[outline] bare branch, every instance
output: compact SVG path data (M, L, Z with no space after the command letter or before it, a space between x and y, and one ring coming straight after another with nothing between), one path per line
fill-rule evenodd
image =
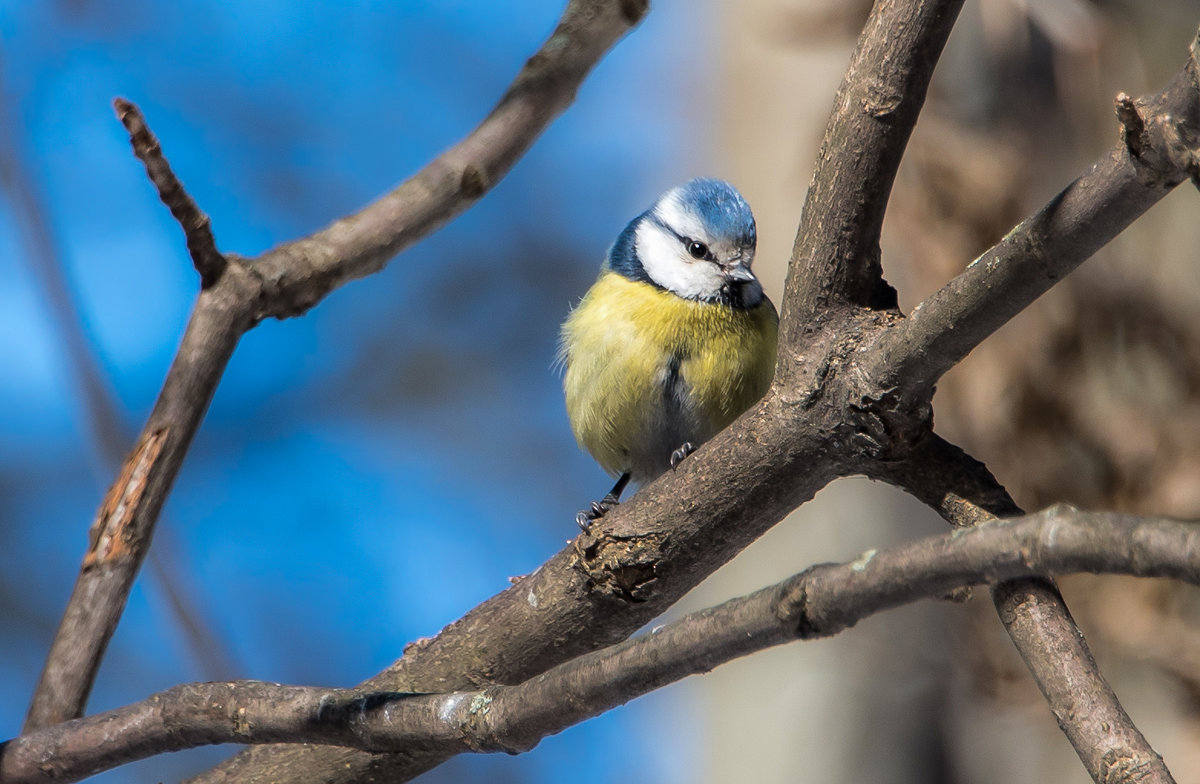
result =
M264 289L261 315L283 319L303 313L344 282L379 271L390 258L465 210L495 185L530 146L544 128L573 101L579 85L604 53L644 15L648 0L571 0L553 34L537 53L530 58L498 104L478 128L399 187L356 214L340 220L309 237L272 249L253 262L253 269L262 277Z
M1196 174L1200 137L1200 68L1195 43L1185 65L1159 94L1136 101L1118 100L1118 115L1124 120L1123 139L1106 157L972 263L966 270L914 309L902 323L881 338L878 369L884 385L901 383L910 389L918 385L930 390L937 379L991 334L1103 246L1180 183Z
M887 482L904 490L933 509L955 528L963 528L992 522L997 518L1015 517L1024 513L986 466L940 436L930 433L903 461L877 462L866 471L871 478Z
M912 130L923 105L930 78L960 10L963 0L876 1L835 100L835 109L826 128L801 219L790 264L783 308L782 345L799 345L804 329L836 307L851 305L877 309L896 308L896 294L881 276L879 237L891 187Z
M445 694L418 694L287 686L257 682L208 683L179 686L127 707L49 727L0 746L0 779L13 784L72 781L147 756L211 743L321 743L375 752L440 749L445 755L470 751L526 751L548 736L667 684L769 646L835 634L877 612L943 594L956 587L1049 572L1110 572L1174 578L1200 584L1200 528L1194 524L1110 514L1085 514L1061 505L1036 515L928 538L885 552L870 551L851 564L814 566L781 583L683 618L638 637L562 664L521 684ZM1167 780L1145 776L1158 757L1138 762L1139 781Z
M81 715L106 646L117 624L136 574L148 549L153 526L223 370L250 320L240 313L228 290L238 284L239 276L226 273L216 285L202 291L161 394L134 449L108 493L90 529L88 550L39 680L25 725L27 731Z
M162 152L159 142L147 126L141 113L135 105L123 98L115 98L113 104L119 118L129 134L134 153L144 164L148 175L158 191L160 198L184 230L188 251L201 278L202 287L207 288L216 282L227 266L227 261L217 248L209 217L197 206L174 173Z
M1083 636L1071 617L1056 586L1048 579L1024 579L1000 584L993 589L993 600L1001 619L1065 734L1095 782L1127 782L1173 784L1174 780L1161 758L1130 719L1098 667Z
M1094 780L1101 781L1173 782L1172 776L1157 753L1133 723L1100 670L1053 581L1048 577L1035 577L1000 583L993 588L993 599L999 616L1060 726ZM977 526L995 524L996 515L1015 516L1022 512L984 465L934 434L918 447L908 460L882 466L875 476L900 486L934 508L954 526ZM1099 524L1113 515L1086 516ZM1134 554L1137 545L1126 543L1124 552ZM1046 513L1055 519L1057 510ZM1049 569L1042 574L1063 570Z
M92 525L89 549L41 675L25 726L29 730L80 716L102 657L147 550L158 516L192 439L241 335L267 316L284 317L302 312L343 282L378 269L390 257L468 206L497 182L546 126L567 106L592 65L641 17L646 5L638 0L571 0L555 33L524 67L498 106L464 142L448 151L391 194L312 237L271 251L256 261L229 256L222 271L209 255L207 222L175 178L137 111L123 101L117 105L133 136L133 143L164 200L183 224L200 273L215 278L205 281L163 388L135 448Z
M1118 114L1124 125L1124 142L1083 176L901 321L882 332L862 371L879 385L865 397L882 402L903 426L888 429L920 433L904 419L923 419L935 381L991 333L1065 276L1179 183L1195 174L1200 135L1200 82L1194 42L1186 65L1157 96L1137 101L1118 100ZM1128 716L1097 667L1057 588L1047 580L1027 580L998 587L992 595L1008 632L1085 766L1096 781L1111 780L1114 773L1170 782L1169 772ZM968 497L978 492L1001 509L1012 502L983 466L936 438L925 438L906 459L878 470L943 512L954 524L979 520L981 509L973 509ZM962 487L949 482L951 478L966 481Z

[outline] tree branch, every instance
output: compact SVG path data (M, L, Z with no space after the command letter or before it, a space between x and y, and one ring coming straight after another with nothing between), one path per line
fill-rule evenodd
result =
M1025 514L987 467L961 449L932 432L917 445L904 460L874 463L865 473L873 479L887 482L904 490L934 510L955 528L965 528L993 522L998 518L1016 517Z
M915 308L904 321L881 338L876 370L883 386L903 384L908 389L927 389L982 341L1101 248L1181 182L1196 175L1200 153L1200 66L1197 62L1199 38L1194 40L1187 62L1160 93L1134 102L1122 93L1118 98L1118 116L1123 120L1122 141L1088 171L971 264L966 270Z
M979 519L981 510L955 503L973 493L984 493L988 503L1016 507L982 465L921 432L935 381L975 346L1097 250L1179 183L1196 174L1200 135L1200 81L1195 39L1186 64L1159 94L1134 102L1123 96L1118 99L1118 114L1124 125L1123 141L1104 159L898 323L884 329L860 371L871 381L863 395L884 433L899 433L902 449L879 454L886 459L903 456L897 467L877 468L960 524L960 517ZM1114 775L1136 775L1159 781L1171 781L1169 772L1127 715L1101 673L1056 587L1047 580L1025 580L997 587L992 595L1001 619L1080 758L1097 782L1111 780ZM920 443L911 455L903 455L903 440ZM945 484L951 476L966 480L966 487Z
M520 684L444 694L420 694L298 687L256 682L207 683L178 686L130 706L46 728L0 746L0 779L13 784L72 781L147 756L206 744L299 742L341 745L375 753L439 749L446 753L529 750L543 738L658 688L752 652L792 640L831 636L875 613L921 599L938 597L957 587L1029 575L1084 571L1174 578L1200 584L1200 528L1194 524L1113 514L1086 514L1062 505L1034 515L925 539L887 551L869 551L851 564L814 566L782 582L561 665ZM1157 758L1141 761L1143 773Z
M882 0L876 2L837 94L834 112L825 130L790 261L783 309L781 345L800 346L803 332L833 309L848 305L877 309L895 309L896 293L882 278L879 238L891 188L909 138L923 106L928 84L962 5L962 0Z
M253 262L253 268L263 280L264 294L260 315L283 319L303 313L344 282L379 271L388 260L420 238L426 236L469 207L501 179L549 123L572 103L579 86L598 60L644 16L649 0L571 0L552 35L536 54L530 58L498 104L474 132L442 154L405 183L355 215L351 215L306 238L272 249Z
M1092 172L1094 181L1078 182L906 319L874 328L880 340L860 365L867 383L846 402L860 424L856 435L862 456L927 471L940 488L951 475L968 483L929 499L937 509L966 492L981 491L989 504L1012 514L1017 507L984 467L964 455L939 454L933 462L905 453L915 442L929 444L930 401L935 380L979 342L1090 255L1188 175L1187 165L1195 167L1195 154L1151 156L1156 142L1188 148L1178 140L1196 138L1198 106L1194 56L1154 103L1124 112L1160 130L1175 109L1186 112L1167 128L1191 128L1194 135L1127 133L1137 144L1120 148ZM828 125L791 261L780 352L801 351L815 342L812 335L842 305L882 309L895 308L895 295L881 277L878 239L891 182L924 97L924 88L959 7L948 3L946 17L925 17L925 26L884 18L886 2L877 3L838 95L835 116ZM1159 780L1170 780L1170 774L1129 718L1099 670L1055 586L1041 579L1003 585L994 595L1001 618L1059 720L1083 700L1098 720L1063 723L1063 728L1091 773L1098 775L1098 755L1115 754L1124 759L1152 759ZM891 67L891 61L871 61L869 30L895 24L901 35L927 39L917 48L901 47L899 57L914 58L889 76L872 74L871 67ZM872 324L853 316L831 327L838 334ZM909 109L891 124L871 121L898 107ZM1012 256L1016 249L1027 252L1023 260L1009 260L997 276L998 259ZM1172 169L1142 160L1183 162ZM780 363L779 378L789 380L787 361ZM902 84L897 77L911 73L914 83ZM970 505L958 505L951 516L965 513ZM1001 275L1011 284L1005 289L994 280ZM891 46L887 36L879 35L880 45Z
M229 263L217 248L209 217L198 207L170 167L156 138L147 126L141 113L135 105L122 98L115 98L113 104L119 119L129 135L133 150L137 158L143 162L149 177L158 191L160 198L184 231L188 250L201 279L202 287L206 288L214 284Z
M554 34L524 67L496 108L465 141L439 157L406 183L358 213L310 237L268 252L256 261L227 256L223 265L211 255L217 253L204 217L175 179L136 109L124 102L117 104L135 147L164 201L181 222L204 284L160 395L135 447L91 527L89 548L36 689L26 724L30 730L81 715L102 657L147 550L158 516L192 439L240 337L266 316L284 317L301 313L338 285L382 267L387 259L469 206L501 178L551 120L567 106L592 65L641 17L646 5L636 0L571 0Z
M1133 723L1100 670L1053 581L1047 576L1020 579L996 584L991 594L999 616L1060 726L1093 779L1099 782L1174 782L1160 756ZM881 466L875 477L898 485L935 509L955 527L994 525L998 515L1012 517L1023 513L983 464L936 435L930 435L907 460ZM1085 515L1099 525L1115 515ZM1056 520L1061 509L1055 508L1042 515ZM1136 554L1137 545L1128 543L1126 553ZM1062 571L1057 569L1041 570L1042 575Z
M123 610L133 581L148 549L153 527L188 447L238 341L250 322L230 292L245 278L227 272L217 284L201 292L160 396L136 445L107 494L89 531L89 544L77 580L41 674L25 725L28 731L81 715L102 657Z

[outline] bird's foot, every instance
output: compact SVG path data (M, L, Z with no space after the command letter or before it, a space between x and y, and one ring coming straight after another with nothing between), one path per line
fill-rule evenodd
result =
M690 442L686 442L673 451L670 457L669 464L671 469L676 468L679 463L695 451L697 447Z
M614 507L619 504L618 497L611 492L599 501L593 501L588 508L577 513L576 522L582 531L589 532L592 524L603 516Z

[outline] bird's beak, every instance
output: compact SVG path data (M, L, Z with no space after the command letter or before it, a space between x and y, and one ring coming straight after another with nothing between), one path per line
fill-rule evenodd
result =
M745 283L755 280L753 273L740 262L730 266L724 267L722 271L726 279L731 282Z

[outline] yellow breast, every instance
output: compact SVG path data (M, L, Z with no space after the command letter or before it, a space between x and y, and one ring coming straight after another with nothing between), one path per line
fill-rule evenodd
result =
M768 299L749 311L723 305L687 300L643 282L632 281L614 272L603 273L563 325L560 353L566 367L564 386L568 414L577 439L609 473L631 472L635 481L647 481L666 469L671 451L688 440L697 446L730 423L765 393L774 372L778 316Z

